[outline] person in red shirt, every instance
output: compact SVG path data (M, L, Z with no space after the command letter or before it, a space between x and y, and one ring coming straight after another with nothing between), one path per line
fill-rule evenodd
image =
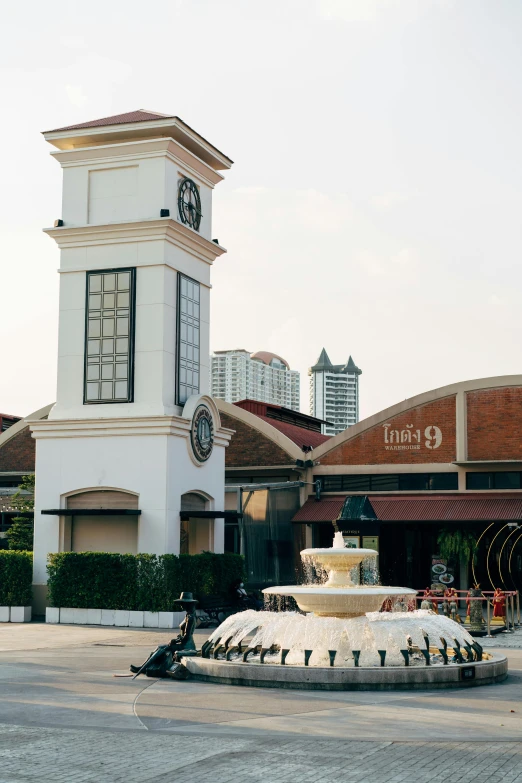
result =
M503 591L499 588L495 588L493 598L493 618L500 618L504 619L506 616L506 597Z

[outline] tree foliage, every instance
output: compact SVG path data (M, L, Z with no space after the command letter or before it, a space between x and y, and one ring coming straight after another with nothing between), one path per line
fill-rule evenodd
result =
M13 496L11 501L13 506L18 510L22 512L34 511L34 508L35 474L29 474L24 476L23 476L17 492ZM25 492L30 494L21 494Z
M9 550L28 551L33 551L34 525L33 519L26 517L20 516L14 518L11 526L6 534ZM22 513L27 512L33 512L34 506L35 474L28 474L23 477L17 491L13 496L11 500L12 506Z
M9 550L28 551L33 551L34 525L33 520L22 517L15 517L11 525L6 534L8 542Z
M453 557L463 562L469 563L472 559L476 563L477 551L477 544L475 536L469 531L446 528L439 534L437 541L439 549L439 553L442 558L448 560Z

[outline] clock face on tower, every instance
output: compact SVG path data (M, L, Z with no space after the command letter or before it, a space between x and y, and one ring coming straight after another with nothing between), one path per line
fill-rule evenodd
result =
M198 232L201 220L201 202L199 192L196 184L190 178L185 178L180 181L178 191L178 209L180 220Z
M214 427L212 415L209 409L204 405L199 405L196 409L192 420L191 433L191 439L193 451L196 458L199 462L205 462L210 457L213 448L214 434Z

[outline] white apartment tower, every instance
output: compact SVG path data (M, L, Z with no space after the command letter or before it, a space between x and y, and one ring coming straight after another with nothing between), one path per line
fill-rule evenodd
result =
M299 411L300 407L300 375L298 371L291 370L287 361L275 354L263 350L252 354L245 350L239 350L217 351L211 355L211 395L232 403L245 399L251 399L278 405Z
M322 434L334 436L359 421L359 390L358 383L359 376L362 372L355 364L351 356L345 365L332 365L324 347L316 363L309 369L310 383L310 414L326 421L322 426Z

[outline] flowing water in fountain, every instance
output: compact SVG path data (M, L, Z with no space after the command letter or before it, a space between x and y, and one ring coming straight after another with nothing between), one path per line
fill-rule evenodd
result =
M346 548L342 534L336 532L332 548L302 550L301 557L318 573L324 572L325 578L314 584L271 587L263 591L266 596L292 596L304 614L294 612L246 611L228 617L213 633L206 644L203 654L208 656L213 646L215 657L224 657L228 660L247 660L252 663L283 663L287 665L334 666L401 666L448 662L447 652L462 663L461 646L467 659L480 658L481 650L468 633L456 622L427 610L407 611L409 602L417 592L408 588L383 586L376 584L354 584L354 573L359 574L364 561L372 563L362 568L371 575L365 581L378 580L375 564L377 552L367 549ZM380 611L384 602L396 611ZM248 650L243 652L242 643L248 639Z

